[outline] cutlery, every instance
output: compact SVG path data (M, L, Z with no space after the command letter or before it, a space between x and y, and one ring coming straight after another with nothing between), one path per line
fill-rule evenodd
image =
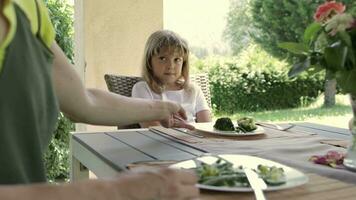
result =
M284 127L278 126L280 125L270 123L262 122L256 122L256 126L257 125L269 128L276 129L282 131L286 131L296 126L294 125L296 124L288 124L288 126Z
M194 137L201 138L203 138L206 137L197 133L193 133L188 130L189 129L181 128L173 128L171 129L181 132L179 133L183 133Z
M266 183L260 178L256 172L249 168L245 168L244 171L252 189L253 189L255 195L255 199L258 200L266 200L265 195L264 197L263 189L266 189L267 187Z

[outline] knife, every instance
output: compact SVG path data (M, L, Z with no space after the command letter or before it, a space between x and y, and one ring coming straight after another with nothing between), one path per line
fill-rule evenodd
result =
M256 172L251 169L247 168L245 168L244 171L252 189L253 189L255 196L256 200L266 200L266 199L263 193L263 190L267 188L267 186L265 182L260 178Z

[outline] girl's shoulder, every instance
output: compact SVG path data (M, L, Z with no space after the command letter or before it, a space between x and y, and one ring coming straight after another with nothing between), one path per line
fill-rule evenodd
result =
M196 84L194 82L190 82L188 86L186 88L185 86L185 91L191 92L195 92L195 94L198 90L199 92L200 87Z
M146 81L142 80L143 81L137 81L139 82L135 83L133 87L140 87L138 88L144 87L148 87L148 85Z
M147 82L143 80L141 81L140 81L134 84L133 89L132 87L132 91L141 92L145 91L146 92L152 92L152 91Z

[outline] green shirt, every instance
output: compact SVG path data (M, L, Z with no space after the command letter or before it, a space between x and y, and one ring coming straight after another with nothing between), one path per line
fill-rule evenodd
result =
M9 32L2 47L5 45L0 74L0 184L20 184L46 181L44 164L42 159L56 125L58 113L58 105L52 83L52 73L53 55L48 47L53 41L46 41L44 31L43 14L40 3L36 6L34 10L36 18L31 19L25 9L19 4L11 1L7 1L5 6L4 13L9 12L6 16L11 19ZM37 18L36 26L32 25ZM35 0L22 0L30 2ZM38 29L34 31L33 27Z
M9 23L9 30L7 35L4 41L0 42L0 74L2 68L3 62L6 52L7 47L13 39L15 34L17 22L15 10L15 4L19 6L23 11L30 22L31 26L31 32L35 35L38 29L38 18L36 10L36 4L34 0L4 0L4 5L2 12ZM40 36L42 41L50 48L55 38L55 31L50 19L47 9L44 4L42 0L38 0L38 4L41 18L40 20L41 24Z

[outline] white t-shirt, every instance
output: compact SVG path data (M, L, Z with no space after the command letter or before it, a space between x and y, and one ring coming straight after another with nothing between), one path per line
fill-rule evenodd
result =
M210 110L210 109L204 96L202 90L198 87L192 84L192 88L188 91L184 89L175 91L165 91L161 94L158 94L152 91L148 85L145 81L140 81L133 86L132 93L132 97L148 99L165 100L163 101L169 100L178 103L183 107L187 114L187 122L194 122L196 117L197 113L203 110Z

